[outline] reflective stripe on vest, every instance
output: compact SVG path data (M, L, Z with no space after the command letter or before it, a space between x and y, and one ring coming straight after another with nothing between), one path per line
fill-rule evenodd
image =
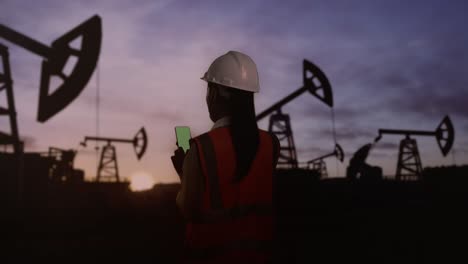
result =
M200 215L196 220L188 224L186 241L189 247L193 249L218 251L238 249L267 248L273 237L272 201L273 150L274 144L269 133L259 129L259 143L258 150L247 175L238 183L233 182L235 170L235 154L229 129L224 127L213 130L194 139L198 147L201 167L205 180L205 190L202 200Z
M217 161L214 155L215 152L213 144L208 134L203 134L199 139L199 145L197 141L197 146L202 155L199 155L201 160L203 173L207 182L206 184L208 188L211 206L212 210L217 210L222 208L222 203L217 174ZM207 163L210 166L206 166Z

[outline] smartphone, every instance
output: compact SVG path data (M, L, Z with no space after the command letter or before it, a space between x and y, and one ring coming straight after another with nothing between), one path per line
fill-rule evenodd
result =
M189 140L191 139L190 128L186 126L178 126L174 128L176 129L175 130L177 142L177 146L180 147L186 152L189 150L190 146Z

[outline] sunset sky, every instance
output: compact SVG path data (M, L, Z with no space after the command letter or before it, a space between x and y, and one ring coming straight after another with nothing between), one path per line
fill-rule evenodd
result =
M99 66L100 76L100 136L132 138L142 125L146 128L149 138L148 151L139 163L130 145L117 145L121 174L126 178L138 171L148 172L158 182L178 182L170 160L175 144L174 126L186 125L191 127L193 137L211 128L205 102L206 84L200 78L214 59L230 50L238 50L251 56L258 65L261 90L256 97L256 111L260 111L302 86L302 60L307 59L319 66L329 78L334 92L337 138L347 156L344 163L337 167L334 159L327 160L330 175L343 175L351 155L360 146L373 140L379 128L403 128L433 131L447 113L455 125L455 153L443 158L434 138L418 138L423 166L468 163L468 30L468 5L466 1L421 0L416 1L378 0L342 1L280 1L258 0L242 1L144 0L136 1L110 0L38 1L0 0L0 23L32 37L48 45L55 39L96 13L103 19L103 43ZM92 144L86 148L78 146L85 135L96 136L96 75L84 91L70 106L46 123L36 123L41 58L1 39L9 47L20 134L27 141L27 151L45 151L50 146L79 149L75 165L85 170L88 179L96 175L96 154ZM305 94L282 109L290 114L300 162L332 152L333 144L331 114L328 107L309 94ZM394 175L400 136L385 136L368 158L369 163L383 167L385 175ZM0 131L9 131L7 118L0 118ZM266 119L258 123L263 130L269 126ZM0 92L0 103L4 106L5 94Z

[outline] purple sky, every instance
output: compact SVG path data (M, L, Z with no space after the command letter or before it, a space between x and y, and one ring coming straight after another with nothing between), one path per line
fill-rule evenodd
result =
M101 110L100 136L131 138L141 126L145 126L149 137L149 148L141 162L137 162L131 145L117 145L121 175L129 177L136 171L148 171L156 181L169 182L178 181L169 158L175 145L174 125L189 125L194 136L209 129L211 125L205 103L206 84L199 79L213 59L229 50L238 50L249 54L255 61L259 69L261 92L256 98L257 113L302 86L302 60L306 58L322 68L332 85L335 98L337 138L348 156L344 164L338 165L338 174L343 174L350 155L360 146L374 139L378 128L400 128L434 130L445 114L450 114L456 130L455 157L458 164L468 163L468 50L468 36L466 32L468 5L465 1L381 1L377 0L355 1L154 1L34 1L0 0L0 22L47 44L94 14L99 14L103 20L103 47L100 60ZM92 146L84 149L78 145L85 135L96 135L96 78L92 79L88 86L73 104L45 124L35 122L36 116L41 58L1 40L10 47L20 134L28 139L28 151L44 151L50 146L79 149L75 167L84 168L89 178L95 176L96 156ZM307 93L283 109L290 114L300 161L304 161L333 151L330 111L326 106ZM384 167L384 174L394 174L400 136L385 136L369 158L368 162ZM433 138L419 138L423 166L453 164L453 155L443 158ZM337 175L335 160L329 160L329 174ZM1 118L0 131L8 130L7 118ZM265 129L268 125L266 119L259 126ZM4 105L3 93L0 103Z

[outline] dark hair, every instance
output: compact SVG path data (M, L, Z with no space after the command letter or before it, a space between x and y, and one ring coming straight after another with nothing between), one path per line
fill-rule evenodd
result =
M259 135L255 112L254 101L254 97L253 93L237 89L226 87L218 84L210 87L229 90L230 98L225 101L231 122L230 129L237 165L235 169L234 181L237 182L243 179L249 171L257 153L259 142Z

